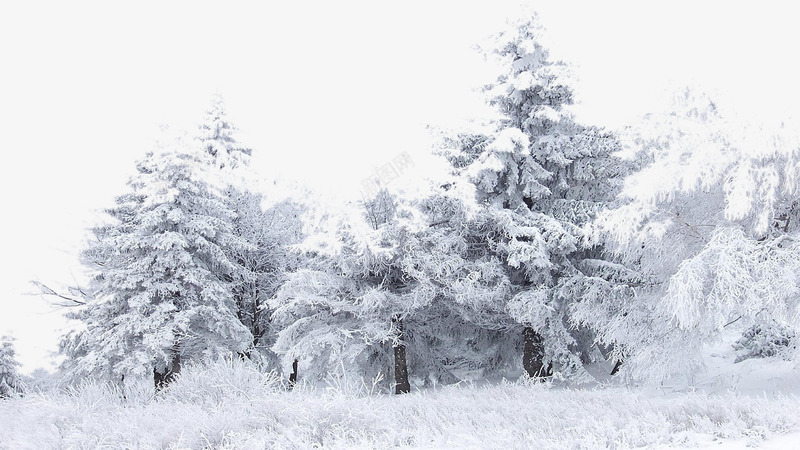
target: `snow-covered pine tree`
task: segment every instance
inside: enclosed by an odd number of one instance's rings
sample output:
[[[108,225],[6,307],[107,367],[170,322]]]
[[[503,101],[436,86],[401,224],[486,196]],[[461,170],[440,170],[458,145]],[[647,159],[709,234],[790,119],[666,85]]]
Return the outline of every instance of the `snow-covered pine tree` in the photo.
[[[169,381],[179,370],[182,362],[247,350],[253,337],[237,318],[231,283],[225,279],[237,269],[225,253],[225,249],[236,247],[248,248],[249,244],[232,233],[233,214],[204,180],[205,152],[194,145],[176,143],[175,148],[151,153],[137,165],[137,174],[129,180],[130,192],[117,198],[115,207],[106,211],[114,221],[92,229],[95,238],[83,253],[84,263],[95,273],[86,305],[69,315],[83,323],[83,329],[66,337],[63,348],[70,353],[66,364],[74,373],[99,375],[117,379],[127,374],[143,375],[152,370],[156,387]]]
[[[302,207],[291,199],[284,199],[266,208],[262,206],[264,200],[262,195],[245,191],[237,195],[226,196],[226,201],[236,215],[233,224],[233,234],[249,243],[247,247],[236,245],[226,249],[226,254],[236,266],[230,277],[239,320],[249,329],[253,337],[251,345],[245,352],[248,357],[263,363],[269,367],[277,367],[278,361],[271,348],[276,338],[276,331],[272,325],[270,317],[273,312],[267,301],[275,295],[279,287],[287,280],[287,274],[298,269],[301,256],[291,248],[302,240]]]
[[[800,140],[793,131],[781,125],[759,124],[757,120],[736,121],[706,95],[688,89],[678,93],[669,111],[650,115],[631,130],[629,140],[644,168],[627,179],[621,198],[624,203],[599,215],[595,237],[614,251],[641,279],[634,297],[621,301],[612,297],[597,302],[597,308],[585,313],[602,332],[603,341],[622,343],[631,376],[656,382],[675,374],[692,374],[702,368],[701,349],[729,326],[746,331],[758,323],[790,326],[797,312],[800,268],[800,211],[797,200],[800,189]]]
[[[395,197],[384,189],[377,193],[374,198],[363,201],[363,216],[367,223],[375,230],[381,232],[381,243],[392,249],[394,254],[392,259],[386,267],[371,271],[371,275],[382,277],[379,286],[393,296],[402,295],[403,291],[409,291],[411,286],[406,282],[410,281],[402,270],[396,267],[396,258],[404,254],[402,231],[397,225],[398,213]],[[404,324],[408,314],[396,311],[390,312],[392,327],[394,332],[392,342],[394,369],[395,390],[397,394],[410,392],[410,387],[407,357],[407,335]],[[399,304],[393,306],[398,309]]]
[[[306,244],[307,267],[292,273],[269,304],[275,311],[271,318],[280,329],[274,349],[283,358],[286,365],[299,358],[307,377],[321,379],[333,371],[343,370],[352,377],[379,376],[390,380],[389,367],[395,366],[395,391],[399,393],[410,392],[403,337],[403,322],[409,311],[430,301],[408,283],[396,261],[398,252],[402,251],[394,225],[396,214],[394,200],[384,191],[377,197],[346,213],[332,215],[326,231],[312,235]]]
[[[274,321],[282,326],[275,349],[284,356],[286,365],[300,357],[308,376],[321,377],[342,365],[356,377],[381,373],[388,379],[393,357],[397,392],[406,392],[412,378],[427,383],[450,383],[476,376],[485,376],[511,367],[520,341],[506,338],[505,333],[521,328],[505,311],[501,300],[508,296],[510,286],[502,261],[486,250],[484,221],[472,217],[479,211],[473,199],[464,202],[461,188],[436,189],[426,198],[412,201],[393,197],[384,192],[364,203],[364,213],[337,218],[321,240],[314,234],[306,245],[311,266],[291,275],[274,300]]]
[[[248,166],[252,155],[252,150],[239,142],[236,136],[237,127],[228,120],[223,98],[221,94],[215,94],[212,98],[210,107],[206,112],[205,116],[199,127],[199,132],[197,138],[203,148],[211,158],[210,163],[220,169],[226,169],[232,171],[236,169]]]
[[[432,187],[429,195],[413,204],[419,215],[418,224],[410,235],[401,261],[403,272],[431,291],[433,299],[429,304],[409,315],[406,324],[408,334],[409,360],[417,376],[431,383],[449,383],[492,375],[515,369],[519,340],[507,338],[509,332],[519,336],[519,324],[509,316],[502,306],[510,291],[510,284],[502,261],[489,251],[485,240],[486,224],[484,211],[476,207],[471,190],[447,182],[443,187]]]
[[[8,398],[22,393],[22,381],[18,371],[20,364],[16,359],[14,344],[14,339],[8,336],[3,336],[0,340],[0,399],[4,398]]]
[[[245,353],[252,359],[257,359],[269,366],[276,364],[275,356],[269,349],[274,341],[274,333],[269,323],[269,317],[272,312],[265,301],[274,295],[285,278],[285,273],[296,268],[299,257],[289,248],[300,240],[302,225],[300,217],[302,207],[290,199],[275,200],[265,209],[266,198],[264,194],[252,190],[259,185],[250,165],[253,150],[239,142],[237,128],[228,118],[222,96],[218,94],[212,98],[211,105],[199,127],[199,132],[196,138],[200,146],[208,155],[206,162],[210,164],[211,182],[217,186],[225,204],[234,214],[232,233],[250,245],[243,246],[237,241],[223,249],[235,268],[225,279],[231,282],[238,318],[250,331],[253,336],[253,341]]]
[[[498,34],[489,54],[502,66],[502,74],[485,88],[489,103],[496,107],[499,118],[479,132],[462,134],[449,140],[450,148],[444,151],[456,171],[475,184],[477,199],[491,217],[485,224],[485,240],[491,252],[504,262],[513,293],[503,303],[507,312],[523,326],[523,366],[531,377],[549,375],[553,362],[565,376],[584,377],[583,363],[590,361],[594,338],[571,314],[586,290],[595,282],[594,265],[584,260],[599,260],[600,250],[583,246],[582,226],[608,202],[614,199],[628,167],[613,154],[619,149],[616,137],[600,129],[577,124],[567,107],[574,101],[564,63],[552,61],[540,42],[540,29],[535,18],[514,24],[508,31]]]

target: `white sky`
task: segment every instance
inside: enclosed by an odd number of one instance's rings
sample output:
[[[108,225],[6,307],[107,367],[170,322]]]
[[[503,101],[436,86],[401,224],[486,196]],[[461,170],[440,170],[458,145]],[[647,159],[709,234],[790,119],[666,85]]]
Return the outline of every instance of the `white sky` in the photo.
[[[38,296],[26,296],[31,278],[54,284],[71,282],[75,256],[98,209],[109,206],[156,135],[159,123],[183,128],[199,119],[213,92],[222,92],[230,115],[256,153],[256,164],[265,176],[277,174],[351,196],[373,169],[408,151],[420,172],[428,165],[425,124],[453,125],[473,114],[481,100],[471,89],[489,81],[487,69],[471,47],[503,26],[506,16],[520,10],[516,1],[487,1],[323,2],[217,2],[4,2],[0,9],[0,131],[7,157],[0,168],[0,199],[4,211],[0,236],[0,333],[16,335],[19,358],[27,372],[46,362],[47,352],[54,350],[62,321]],[[693,82],[715,89],[722,101],[757,115],[795,113],[800,102],[800,69],[796,63],[800,36],[791,4],[730,2],[529,2],[540,13],[550,53],[575,65],[580,118],[586,122],[615,128],[654,108],[666,84]]]

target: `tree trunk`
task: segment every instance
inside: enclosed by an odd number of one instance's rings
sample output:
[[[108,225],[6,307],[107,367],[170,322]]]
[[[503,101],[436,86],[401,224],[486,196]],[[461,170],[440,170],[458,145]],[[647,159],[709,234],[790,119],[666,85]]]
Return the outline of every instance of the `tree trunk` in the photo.
[[[156,367],[153,371],[154,379],[154,383],[156,391],[160,391],[169,385],[175,379],[176,375],[180,373],[181,367],[181,363],[180,354],[176,352],[173,355],[170,365],[164,368],[163,372],[159,371]]]
[[[254,356],[253,353],[256,352],[256,347],[257,349],[262,336],[260,335],[253,334],[253,338],[251,343],[251,347],[244,351],[238,353],[240,359],[246,359],[253,360]],[[258,331],[257,327],[254,331]]]
[[[622,359],[618,359],[615,364],[611,372],[610,371],[610,375],[616,375],[618,372],[623,362]]]
[[[541,380],[543,378],[552,375],[552,364],[548,364],[545,369],[543,361],[545,356],[544,351],[543,339],[540,334],[530,327],[525,327],[523,330],[524,341],[523,358],[523,366],[528,375],[532,378]]]
[[[613,352],[607,347],[603,345],[598,344],[598,348],[605,359],[609,360]],[[623,363],[623,358],[619,357],[621,358],[617,359],[611,371],[610,370],[610,375],[616,375],[620,369]]]
[[[403,323],[399,316],[395,316],[392,320],[398,329],[398,343],[393,346],[394,351],[395,373],[395,393],[397,394],[410,393],[410,385],[408,377],[408,373],[406,355],[406,349],[403,343]]]
[[[293,360],[292,368],[292,372],[289,377],[289,389],[291,390],[296,385],[298,374],[298,359]]]

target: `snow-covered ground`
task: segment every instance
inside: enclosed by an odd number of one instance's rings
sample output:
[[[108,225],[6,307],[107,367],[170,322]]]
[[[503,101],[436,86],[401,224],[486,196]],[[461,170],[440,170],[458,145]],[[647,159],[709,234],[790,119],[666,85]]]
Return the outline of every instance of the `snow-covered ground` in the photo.
[[[797,363],[777,357],[771,358],[754,358],[734,363],[737,355],[731,344],[740,334],[733,330],[722,334],[720,341],[708,347],[704,353],[703,360],[706,366],[703,372],[692,377],[684,377],[671,380],[663,384],[662,390],[679,392],[698,391],[716,394],[731,392],[741,395],[761,396],[780,395],[800,396],[800,375]],[[800,440],[797,447],[800,448]]]
[[[569,389],[549,384],[528,385],[517,382],[503,382],[479,386],[470,384],[423,390],[400,396],[376,393],[369,382],[333,379],[325,386],[300,386],[292,392],[285,391],[277,378],[263,374],[238,361],[222,362],[202,370],[190,367],[170,390],[154,397],[147,383],[126,390],[124,400],[120,391],[90,382],[67,393],[36,394],[0,402],[0,448],[16,449],[65,448],[371,448],[716,448],[800,448],[800,403],[795,396],[800,380],[791,364],[767,359],[730,365],[732,355],[724,351],[711,358],[708,373],[692,386],[675,383],[655,388],[613,385]]]

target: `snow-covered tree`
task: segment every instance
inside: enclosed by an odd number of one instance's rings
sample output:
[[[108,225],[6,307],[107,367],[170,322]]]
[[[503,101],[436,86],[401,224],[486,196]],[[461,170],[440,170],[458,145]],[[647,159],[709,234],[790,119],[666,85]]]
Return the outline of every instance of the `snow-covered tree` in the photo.
[[[406,322],[409,330],[409,359],[416,374],[427,382],[451,382],[489,375],[516,368],[518,340],[508,338],[507,334],[519,335],[520,325],[510,317],[502,306],[511,291],[511,286],[502,261],[489,251],[485,239],[490,224],[484,211],[476,207],[471,191],[455,184],[448,184],[443,187],[431,189],[431,194],[415,203],[419,216],[418,225],[411,234],[402,261],[403,272],[431,290],[433,299],[428,305],[409,316]]]
[[[372,376],[380,372],[388,380],[393,359],[397,392],[407,392],[412,378],[428,383],[450,383],[511,368],[518,341],[504,336],[510,329],[519,330],[520,326],[501,308],[495,308],[509,292],[509,283],[501,261],[485,250],[483,222],[475,217],[474,200],[465,201],[457,188],[436,189],[424,199],[412,200],[393,197],[384,191],[363,204],[363,213],[336,218],[325,239],[306,243],[313,265],[292,275],[278,292],[273,319],[282,326],[275,349],[289,361],[300,357],[308,375],[320,377],[342,365],[357,376]]]
[[[693,373],[702,367],[701,347],[717,338],[728,325],[746,330],[759,323],[790,325],[796,320],[800,276],[799,209],[800,141],[788,127],[759,125],[757,121],[738,121],[727,115],[706,96],[688,89],[676,95],[671,111],[651,115],[631,130],[629,140],[637,158],[646,166],[627,180],[621,198],[624,203],[598,216],[595,239],[609,246],[626,266],[636,271],[635,298],[612,297],[597,298],[597,309],[587,310],[586,318],[601,328],[603,341],[621,344],[632,376],[658,381],[675,373]]]
[[[14,396],[22,392],[22,381],[18,371],[20,364],[16,359],[14,344],[14,339],[8,336],[3,336],[0,340],[0,399]]]
[[[248,165],[252,155],[252,150],[239,142],[236,136],[237,128],[228,119],[222,95],[216,93],[212,98],[211,105],[199,127],[197,138],[203,148],[211,158],[211,164],[220,169],[231,171]]]
[[[550,59],[548,51],[540,45],[540,30],[535,19],[520,22],[498,35],[489,52],[501,67],[501,75],[485,88],[489,103],[497,108],[498,118],[478,132],[463,133],[450,138],[444,152],[456,171],[474,184],[478,202],[485,208],[484,240],[490,252],[504,262],[512,292],[494,308],[503,309],[523,327],[523,366],[531,377],[550,374],[553,362],[565,376],[584,377],[583,364],[590,359],[594,337],[571,316],[584,294],[597,281],[594,269],[599,265],[600,249],[584,246],[582,227],[607,203],[613,200],[628,166],[614,155],[619,148],[617,139],[608,132],[577,123],[567,107],[574,101],[566,66]]]
[[[274,344],[276,329],[272,326],[270,317],[273,311],[269,308],[268,300],[275,296],[279,287],[286,281],[288,273],[295,271],[300,263],[300,255],[292,250],[292,246],[300,242],[302,234],[302,206],[290,199],[284,199],[264,209],[264,195],[246,192],[226,196],[226,201],[236,215],[233,224],[233,234],[247,242],[248,246],[235,245],[227,249],[226,253],[236,267],[229,277],[239,320],[249,329],[254,339],[245,353],[251,358],[262,360],[272,367],[278,363],[270,347]]]
[[[393,199],[382,191],[377,198],[366,202],[357,209],[331,217],[331,226],[328,232],[319,233],[306,244],[309,266],[292,274],[269,305],[275,310],[272,318],[281,329],[274,347],[276,352],[284,357],[285,363],[300,358],[307,376],[321,378],[341,366],[349,373],[359,376],[380,374],[389,379],[388,368],[392,366],[388,348],[393,347],[396,393],[409,392],[403,333],[403,320],[408,312],[417,306],[428,302],[423,293],[410,286],[396,263],[397,253],[402,249],[391,229],[396,213]]]
[[[249,248],[250,244],[233,234],[233,213],[204,180],[203,170],[207,153],[197,146],[176,143],[175,148],[151,153],[137,165],[137,174],[129,180],[130,192],[117,198],[115,207],[106,211],[114,221],[92,229],[95,238],[83,253],[83,258],[89,269],[95,272],[87,304],[70,315],[82,322],[84,328],[67,337],[63,346],[69,355],[67,366],[77,373],[97,374],[117,379],[127,374],[143,375],[153,370],[155,385],[163,384],[179,371],[182,362],[247,350],[253,340],[250,331],[239,321],[229,276],[237,269],[224,250],[236,247]]]
[[[241,240],[248,242],[247,246],[240,245],[238,240],[231,241],[233,245],[224,247],[226,255],[235,266],[225,279],[231,282],[238,318],[250,331],[253,337],[251,345],[245,353],[252,358],[258,357],[269,365],[276,364],[274,354],[269,350],[274,340],[274,332],[269,323],[270,310],[265,301],[272,297],[285,279],[285,273],[296,268],[299,257],[289,248],[300,240],[302,225],[300,217],[302,207],[290,199],[273,199],[271,204],[265,209],[268,195],[260,192],[256,175],[250,166],[252,149],[240,143],[237,134],[237,127],[228,119],[222,95],[217,94],[212,99],[211,105],[200,125],[196,138],[200,146],[208,155],[205,161],[210,165],[211,182],[218,187],[224,203],[234,214],[232,233]]]

